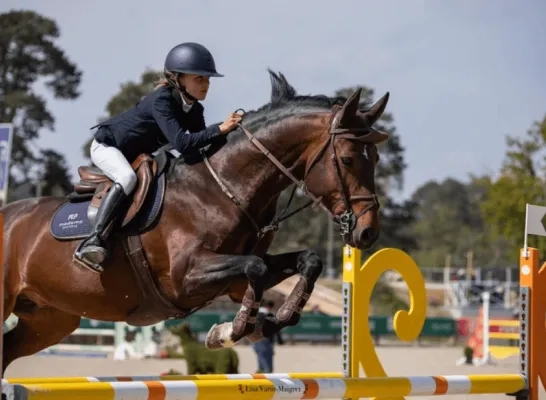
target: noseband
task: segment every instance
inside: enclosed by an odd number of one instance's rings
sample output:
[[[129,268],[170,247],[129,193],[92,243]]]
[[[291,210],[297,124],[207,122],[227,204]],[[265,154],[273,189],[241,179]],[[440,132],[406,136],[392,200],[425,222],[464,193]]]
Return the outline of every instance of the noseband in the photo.
[[[336,128],[335,112],[328,130],[328,138],[318,150],[306,168],[303,180],[299,180],[270,153],[255,136],[240,124],[239,125],[248,138],[279,170],[295,184],[287,203],[279,215],[275,216],[270,224],[261,228],[247,209],[247,204],[231,193],[227,187],[220,179],[212,167],[203,149],[199,149],[208,169],[223,191],[245,214],[258,232],[258,238],[262,237],[269,231],[277,231],[280,222],[289,218],[311,205],[314,207],[318,205],[324,209],[338,226],[338,231],[346,241],[355,228],[358,220],[367,212],[373,209],[379,209],[380,205],[376,194],[349,196],[343,182],[341,169],[337,155],[335,144],[336,139],[355,139],[354,132],[369,130],[365,128],[349,129]],[[326,152],[329,146],[332,150],[331,159],[334,167],[337,184],[341,199],[336,202],[331,209],[336,209],[340,203],[344,203],[344,211],[337,215],[333,214],[324,204],[321,197],[317,197],[307,189],[306,180],[311,170]],[[297,188],[301,190],[305,196],[312,200],[286,215],[289,208]],[[366,207],[356,215],[351,204],[355,201],[367,201]],[[239,109],[234,112],[243,111],[245,110]]]

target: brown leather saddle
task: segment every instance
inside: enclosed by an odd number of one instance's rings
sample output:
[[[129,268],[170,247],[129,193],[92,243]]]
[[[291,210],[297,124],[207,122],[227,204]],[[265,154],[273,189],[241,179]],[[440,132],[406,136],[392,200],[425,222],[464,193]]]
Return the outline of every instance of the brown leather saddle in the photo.
[[[131,202],[125,213],[121,226],[124,227],[135,217],[142,208],[154,179],[157,178],[159,169],[157,160],[146,154],[140,154],[131,165],[136,174],[138,183],[136,188],[132,195]],[[92,195],[89,213],[90,220],[94,220],[94,216],[106,194],[114,182],[103,172],[98,168],[91,166],[81,166],[77,169],[81,180],[74,185],[74,192],[79,195]]]

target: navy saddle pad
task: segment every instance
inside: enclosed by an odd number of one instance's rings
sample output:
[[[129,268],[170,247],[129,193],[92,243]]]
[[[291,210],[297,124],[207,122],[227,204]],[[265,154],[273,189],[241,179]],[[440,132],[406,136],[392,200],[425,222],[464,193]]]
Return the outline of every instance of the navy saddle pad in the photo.
[[[52,234],[56,239],[63,240],[73,240],[85,238],[92,232],[93,227],[86,214],[91,202],[91,197],[87,200],[69,200],[62,205],[56,212],[52,220],[50,229]],[[141,233],[151,226],[160,213],[165,191],[166,181],[164,172],[152,183],[146,199],[140,211],[131,222],[120,231],[133,234]]]

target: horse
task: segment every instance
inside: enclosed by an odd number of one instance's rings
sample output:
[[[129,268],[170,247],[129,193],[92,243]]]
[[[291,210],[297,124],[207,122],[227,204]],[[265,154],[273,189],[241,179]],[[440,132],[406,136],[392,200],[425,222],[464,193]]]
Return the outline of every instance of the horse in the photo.
[[[2,372],[16,359],[31,355],[58,343],[78,328],[82,317],[106,321],[123,321],[136,326],[145,326],[169,319],[182,319],[210,304],[218,297],[226,295],[240,307],[232,321],[214,325],[209,329],[205,342],[207,348],[213,350],[233,346],[244,338],[254,341],[269,337],[284,327],[296,325],[322,271],[323,263],[317,252],[311,249],[273,255],[267,252],[280,223],[287,215],[276,215],[279,195],[292,184],[310,199],[308,205],[322,208],[334,221],[345,243],[366,250],[376,241],[380,233],[378,197],[375,192],[375,170],[379,159],[377,146],[389,139],[387,134],[372,127],[385,110],[389,96],[388,92],[374,104],[360,108],[360,89],[347,98],[318,95],[299,95],[283,74],[268,70],[271,82],[271,101],[256,110],[245,112],[238,128],[226,137],[201,149],[194,159],[162,151],[140,155],[133,165],[138,177],[138,186],[126,213],[120,213],[109,240],[110,256],[100,274],[83,267],[72,259],[76,246],[91,230],[94,213],[112,182],[97,168],[86,166],[79,167],[80,180],[68,196],[29,198],[10,203],[2,209],[4,220],[4,320],[13,312],[18,318],[16,326],[4,335]],[[257,321],[258,309],[265,291],[297,273],[300,279],[274,317]]]

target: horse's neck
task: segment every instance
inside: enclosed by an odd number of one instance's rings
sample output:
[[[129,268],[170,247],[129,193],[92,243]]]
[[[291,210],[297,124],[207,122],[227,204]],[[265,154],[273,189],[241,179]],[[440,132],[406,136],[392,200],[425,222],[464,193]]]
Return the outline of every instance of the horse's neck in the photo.
[[[270,200],[276,200],[281,192],[293,183],[280,169],[247,138],[226,161],[221,176],[241,176],[242,179],[235,178],[239,183],[237,191],[249,205],[252,211],[260,213],[273,206]],[[305,160],[303,155],[309,144],[314,139],[312,126],[308,123],[294,121],[283,125],[275,130],[267,133],[256,135],[256,139],[292,174],[298,179],[302,179],[305,168]],[[256,156],[259,151],[260,155]]]

